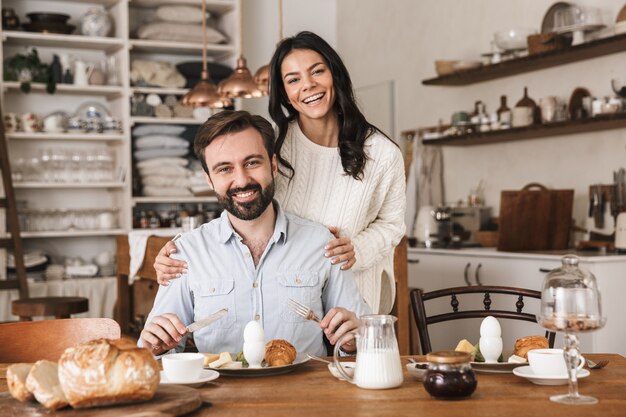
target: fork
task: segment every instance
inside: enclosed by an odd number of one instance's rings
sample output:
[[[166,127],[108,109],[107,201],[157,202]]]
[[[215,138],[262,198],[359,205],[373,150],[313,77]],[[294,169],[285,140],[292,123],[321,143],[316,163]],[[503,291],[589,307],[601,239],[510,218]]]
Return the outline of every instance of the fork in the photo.
[[[605,367],[609,362],[608,360],[601,360],[597,362],[597,363],[587,359],[586,361],[589,369],[601,369]]]
[[[307,320],[311,320],[320,323],[320,319],[316,315],[310,308],[290,298],[288,300],[288,307],[297,314]]]

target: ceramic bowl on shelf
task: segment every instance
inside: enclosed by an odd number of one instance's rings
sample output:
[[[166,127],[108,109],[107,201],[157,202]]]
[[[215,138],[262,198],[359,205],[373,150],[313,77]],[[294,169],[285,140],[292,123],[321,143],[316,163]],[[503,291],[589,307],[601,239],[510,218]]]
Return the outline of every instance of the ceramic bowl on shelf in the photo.
[[[479,68],[483,66],[483,65],[482,61],[466,60],[462,60],[455,62],[452,66],[454,70],[455,71],[464,71]]]
[[[454,64],[458,62],[457,60],[436,60],[435,63],[435,67],[436,71],[439,76],[447,75],[452,73],[455,71],[454,66]]]
[[[510,29],[499,31],[494,34],[494,40],[497,47],[505,51],[527,49],[527,38],[529,35],[533,35],[537,33],[537,31],[533,29],[517,28],[519,29]]]
[[[35,22],[33,23],[26,23],[22,24],[22,28],[26,31],[31,32],[45,33],[60,34],[70,34],[74,31],[76,27],[74,25],[70,25],[58,23],[48,22]]]
[[[27,13],[26,16],[30,19],[31,23],[52,23],[56,24],[65,25],[70,17],[69,15],[60,13],[42,12],[35,12],[31,13]]]

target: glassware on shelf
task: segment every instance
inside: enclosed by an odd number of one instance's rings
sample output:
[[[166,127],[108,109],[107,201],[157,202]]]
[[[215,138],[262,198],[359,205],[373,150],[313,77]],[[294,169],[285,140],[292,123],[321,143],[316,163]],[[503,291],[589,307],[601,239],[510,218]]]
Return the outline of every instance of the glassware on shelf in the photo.
[[[574,405],[585,404],[594,404],[598,401],[595,397],[580,395],[578,391],[577,366],[579,362],[578,333],[592,331],[602,328],[606,321],[601,310],[601,298],[596,279],[593,274],[578,267],[579,259],[573,255],[567,255],[562,258],[562,267],[552,271],[545,277],[542,288],[541,311],[537,318],[538,323],[546,329],[565,333],[564,357],[568,368],[569,392],[566,394],[550,396],[551,400],[558,403]]]

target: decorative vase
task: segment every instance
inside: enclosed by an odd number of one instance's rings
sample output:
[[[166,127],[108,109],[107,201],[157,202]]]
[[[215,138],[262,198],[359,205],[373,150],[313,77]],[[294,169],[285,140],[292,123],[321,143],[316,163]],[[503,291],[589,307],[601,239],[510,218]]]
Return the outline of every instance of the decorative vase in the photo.
[[[108,36],[110,34],[112,27],[112,20],[109,14],[101,7],[91,7],[80,19],[79,25],[80,33],[85,36],[104,37]]]

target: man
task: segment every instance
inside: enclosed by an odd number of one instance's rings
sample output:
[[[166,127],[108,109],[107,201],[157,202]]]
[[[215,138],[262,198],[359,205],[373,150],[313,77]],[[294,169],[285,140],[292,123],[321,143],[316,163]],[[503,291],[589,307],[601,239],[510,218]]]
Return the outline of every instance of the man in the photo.
[[[284,212],[274,199],[274,177],[277,172],[277,160],[274,154],[274,131],[267,120],[243,111],[222,111],[205,122],[195,137],[194,150],[224,210],[220,217],[185,235],[176,242],[176,256],[188,261],[187,272],[179,279],[160,287],[146,325],[140,336],[140,344],[152,349],[153,354],[162,354],[174,348],[182,349],[186,336],[185,326],[224,308],[228,309],[227,315],[216,322],[194,333],[194,341],[201,352],[242,351],[244,326],[251,320],[257,320],[265,328],[265,339],[286,339],[296,347],[297,351],[325,355],[322,331],[333,345],[344,334],[359,327],[358,316],[371,312],[360,296],[351,271],[343,271],[324,257],[324,245],[334,236],[323,226]],[[289,297],[308,306],[322,319],[320,324],[303,319],[288,308]],[[354,350],[354,343],[344,345],[344,350]]]

